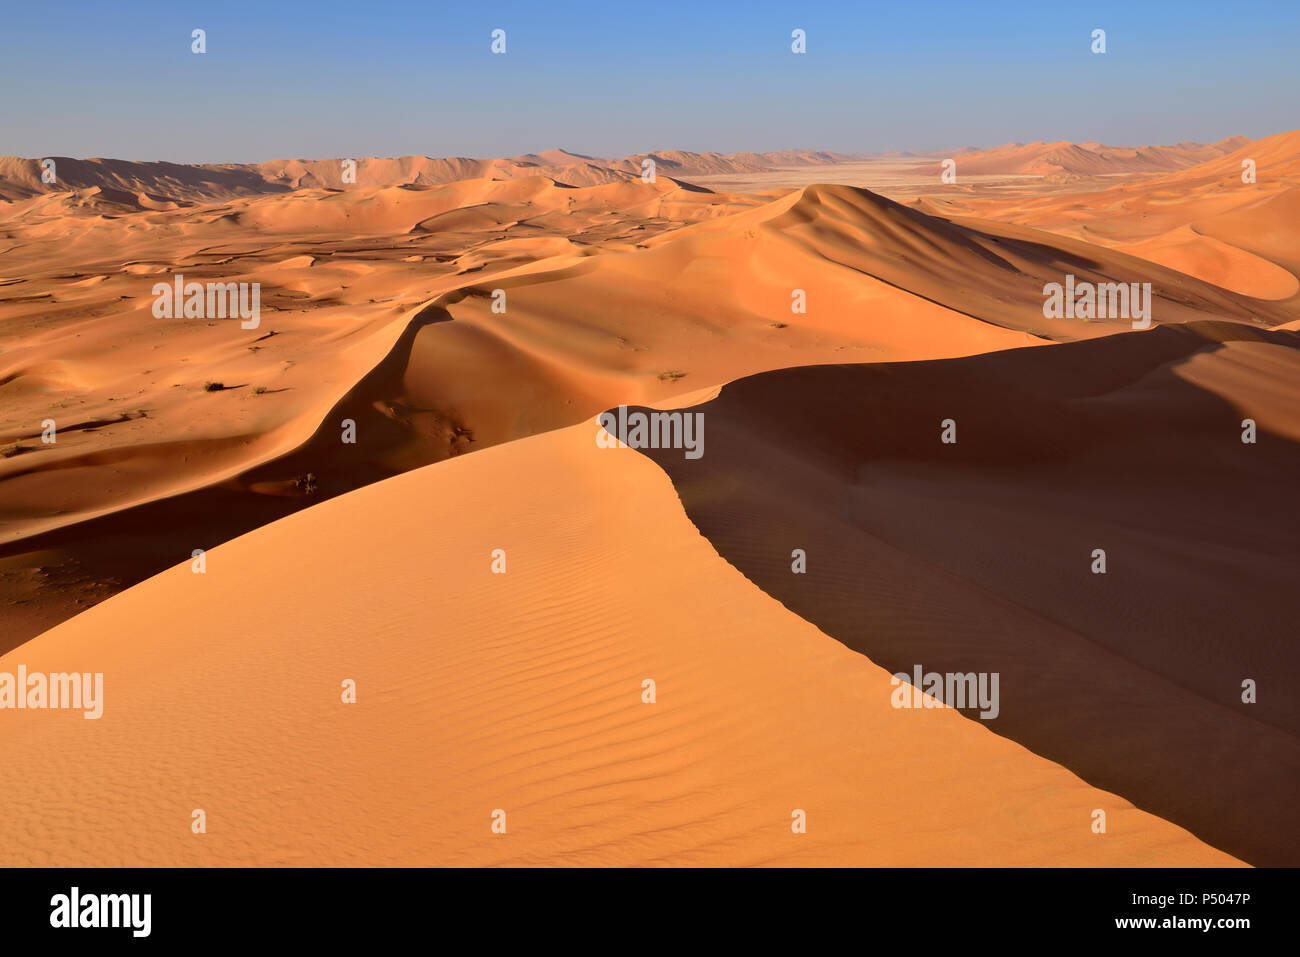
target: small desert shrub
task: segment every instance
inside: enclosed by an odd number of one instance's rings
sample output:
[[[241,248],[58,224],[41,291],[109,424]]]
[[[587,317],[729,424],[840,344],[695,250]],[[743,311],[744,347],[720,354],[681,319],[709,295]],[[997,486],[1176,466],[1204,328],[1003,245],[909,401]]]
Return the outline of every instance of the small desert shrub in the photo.
[[[213,392],[222,391],[225,387],[223,382],[209,381],[204,384],[204,391],[209,392]]]
[[[318,490],[317,480],[315,474],[310,472],[303,476],[299,476],[293,480],[293,486],[300,489],[306,494],[310,495]]]
[[[662,381],[669,381],[679,379],[685,376],[686,373],[674,370],[670,370],[659,373],[658,379]]]
[[[265,393],[268,387],[259,385],[254,388],[254,394],[260,395]]]

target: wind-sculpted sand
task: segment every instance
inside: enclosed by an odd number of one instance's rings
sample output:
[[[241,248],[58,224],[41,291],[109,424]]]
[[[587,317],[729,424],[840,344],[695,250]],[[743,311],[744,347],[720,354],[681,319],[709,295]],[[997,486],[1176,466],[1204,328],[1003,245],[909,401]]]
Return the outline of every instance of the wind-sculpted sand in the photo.
[[[0,785],[7,799],[0,840],[2,863],[81,865],[667,865],[875,864],[879,865],[1232,864],[1233,859],[953,711],[902,712],[889,708],[889,674],[786,610],[723,560],[689,522],[666,475],[635,451],[597,448],[594,420],[390,478],[212,549],[204,576],[183,563],[0,657],[0,670],[78,668],[105,673],[104,716],[28,711],[10,713],[0,745]],[[1109,815],[1106,837],[1088,830],[1095,808]],[[341,685],[355,680],[357,703],[341,704]],[[205,812],[206,834],[190,833],[195,809]],[[494,549],[505,550],[505,574],[492,572]],[[794,812],[806,814],[807,833],[792,833]],[[505,834],[491,830],[496,811],[504,811]],[[645,702],[645,680],[654,681],[655,703]]]
[[[0,670],[104,672],[104,716],[6,711],[0,743],[6,864],[610,863],[1136,864],[1295,863],[1300,850],[1287,809],[1300,719],[1267,682],[1294,683],[1295,660],[1282,637],[1294,618],[1295,528],[1285,504],[1300,426],[1294,327],[1300,320],[1295,211],[1300,133],[1258,140],[1135,149],[1052,143],[957,155],[958,183],[939,183],[933,157],[860,158],[803,150],[764,154],[653,153],[608,160],[555,150],[498,160],[361,159],[351,183],[332,159],[215,166],[62,160],[63,184],[46,188],[36,160],[0,159],[0,654]],[[949,667],[1003,673],[1001,715],[892,708],[890,672]],[[620,406],[703,411],[703,455],[600,448],[594,416]],[[1130,315],[1048,315],[1045,288],[1073,284],[1147,288],[1153,329],[1136,333]],[[258,285],[259,316],[158,315],[158,289],[182,282]],[[1260,678],[1259,704],[1241,704],[1242,679]],[[214,823],[201,839],[188,830],[195,807]],[[958,444],[940,444],[940,420],[957,420]],[[1089,573],[1094,547],[1107,548],[1111,570]],[[793,548],[808,550],[808,574],[790,572]],[[340,682],[357,680],[358,704],[340,703]],[[508,834],[491,833],[493,810],[507,810]],[[1257,422],[1258,444],[1241,442],[1243,418]],[[791,833],[794,810],[807,811],[807,834]],[[1258,162],[1258,182],[1241,182],[1245,158]]]
[[[1300,705],[1287,691],[1300,679],[1300,656],[1290,639],[1297,607],[1290,583],[1300,574],[1300,516],[1285,504],[1300,468],[1300,335],[1217,323],[1164,328],[1055,347],[933,362],[809,367],[768,373],[731,383],[713,400],[690,410],[707,423],[707,454],[695,459],[674,450],[645,450],[671,477],[689,518],[730,564],[793,612],[891,672],[1000,674],[1000,711],[979,722],[1254,864],[1285,865],[1300,858],[1292,796],[1300,773]],[[1277,692],[1243,704],[1243,681]],[[1259,426],[1257,445],[1240,441],[1245,417]],[[794,550],[806,554],[806,569],[795,573]],[[939,440],[951,419],[954,443]]]

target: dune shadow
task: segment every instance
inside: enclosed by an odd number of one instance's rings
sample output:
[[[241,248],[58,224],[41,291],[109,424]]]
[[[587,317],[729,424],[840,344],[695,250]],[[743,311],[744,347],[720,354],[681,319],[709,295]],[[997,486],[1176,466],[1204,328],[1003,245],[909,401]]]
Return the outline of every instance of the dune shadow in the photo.
[[[375,396],[393,393],[404,371],[417,336],[426,327],[453,319],[437,302],[417,313],[384,359],[364,377],[325,415],[321,427],[299,447],[269,462],[258,465],[221,484],[174,495],[0,546],[0,570],[57,566],[62,577],[86,582],[111,583],[111,591],[119,591],[187,560],[193,548],[208,549],[332,497],[447,456],[445,449],[422,445],[406,423],[377,409]],[[70,616],[62,595],[47,592],[34,598],[20,592],[18,600],[43,602],[51,606],[43,621],[47,628]],[[38,633],[12,628],[0,637],[0,654],[20,645]],[[356,443],[344,445],[339,424],[346,418],[356,423]],[[294,483],[296,477],[310,473],[316,477],[310,490]],[[390,452],[396,447],[409,450],[403,462],[394,463]],[[7,596],[11,581],[0,573],[0,596]],[[246,387],[222,385],[221,392]]]
[[[700,407],[706,427],[703,456],[692,461],[677,450],[642,450],[670,475],[690,519],[725,559],[786,607],[892,673],[999,674],[1000,699],[997,718],[981,719],[979,706],[963,708],[964,715],[1253,865],[1300,865],[1300,826],[1293,809],[1300,778],[1300,650],[1294,640],[1300,570],[1300,512],[1293,504],[1300,445],[1268,431],[1243,444],[1241,420],[1277,414],[1251,405],[1262,395],[1288,395],[1285,415],[1300,416],[1300,392],[1243,391],[1229,402],[1182,375],[1190,359],[1225,370],[1260,351],[1300,382],[1300,336],[1229,323],[1199,323],[1095,340],[949,360],[787,369],[738,380]],[[1090,827],[1093,808],[1080,807],[1077,827]],[[944,420],[952,420],[955,443],[943,443]]]

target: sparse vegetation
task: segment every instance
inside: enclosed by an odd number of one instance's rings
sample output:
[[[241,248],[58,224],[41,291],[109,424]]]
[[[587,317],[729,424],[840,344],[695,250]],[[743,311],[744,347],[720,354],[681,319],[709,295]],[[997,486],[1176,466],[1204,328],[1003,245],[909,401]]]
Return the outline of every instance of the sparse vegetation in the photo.
[[[670,370],[659,373],[658,379],[662,381],[670,381],[682,378],[686,375],[686,373],[674,370]]]
[[[215,381],[205,382],[204,389],[205,392],[217,392],[225,389],[224,383]]]
[[[0,456],[7,458],[13,457],[33,450],[19,442],[14,444],[0,449]]]
[[[294,487],[309,495],[314,494],[318,489],[317,479],[313,472],[298,477],[293,480]]]
[[[261,385],[254,387],[254,394],[260,395],[266,393],[268,387]]]
[[[770,322],[771,327],[779,329],[786,328],[788,324],[783,322],[776,321],[771,323]]]

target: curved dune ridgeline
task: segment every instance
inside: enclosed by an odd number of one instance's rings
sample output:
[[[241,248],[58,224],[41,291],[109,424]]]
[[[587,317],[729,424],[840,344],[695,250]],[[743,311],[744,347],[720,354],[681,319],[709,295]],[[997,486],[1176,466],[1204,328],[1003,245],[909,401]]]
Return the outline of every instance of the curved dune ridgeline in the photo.
[[[971,719],[1253,864],[1292,864],[1300,857],[1300,835],[1290,799],[1300,775],[1300,702],[1286,692],[1300,677],[1300,655],[1291,639],[1298,606],[1292,583],[1300,573],[1300,514],[1289,504],[1300,465],[1300,334],[1210,322],[965,359],[779,370],[733,382],[703,406],[706,453],[693,461],[677,450],[643,450],[671,476],[688,516],[725,559],[787,608],[890,672],[1000,673],[1001,712],[989,721],[966,709]],[[1241,442],[1246,417],[1258,425],[1257,444]],[[1258,703],[1243,704],[1244,680],[1258,684]],[[807,573],[792,573],[794,549],[807,553]],[[956,443],[941,442],[944,420],[954,421]],[[1105,574],[1093,574],[1096,548],[1105,551]]]
[[[13,865],[769,865],[1232,866],[1300,863],[1293,797],[1300,774],[1296,579],[1300,572],[1300,515],[1291,503],[1300,466],[1300,132],[1259,139],[1127,148],[1055,142],[956,152],[957,182],[940,182],[931,155],[862,158],[809,150],[730,154],[661,151],[607,160],[555,149],[503,159],[409,157],[206,165],[58,159],[58,184],[43,184],[39,160],[0,159],[0,674],[103,672],[102,714],[6,708],[0,743],[0,858]],[[698,414],[697,450],[619,448],[598,423],[617,410]],[[996,706],[943,707],[890,679],[914,672],[998,677]],[[256,317],[157,307],[186,285],[257,290]],[[1113,310],[1123,288],[1151,321]],[[202,840],[187,829],[195,807],[209,815]],[[491,833],[493,811],[509,814],[508,840]]]

